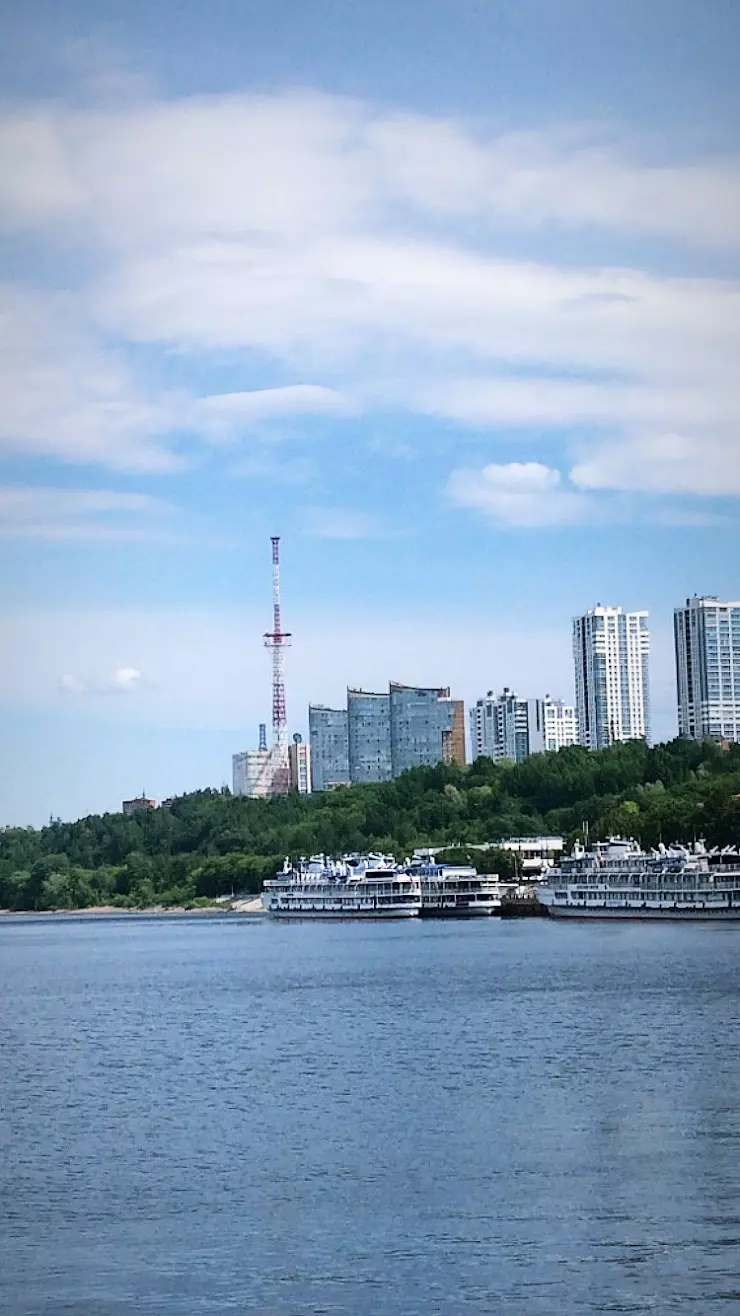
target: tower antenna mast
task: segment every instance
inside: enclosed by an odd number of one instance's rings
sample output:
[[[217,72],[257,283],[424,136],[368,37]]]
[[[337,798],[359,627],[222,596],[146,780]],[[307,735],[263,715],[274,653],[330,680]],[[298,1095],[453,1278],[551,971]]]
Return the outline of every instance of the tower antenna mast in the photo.
[[[287,722],[284,677],[284,649],[290,645],[291,634],[282,630],[280,597],[279,536],[272,536],[273,600],[273,630],[264,634],[265,647],[272,653],[272,729],[273,747],[280,754],[283,750],[287,765]]]

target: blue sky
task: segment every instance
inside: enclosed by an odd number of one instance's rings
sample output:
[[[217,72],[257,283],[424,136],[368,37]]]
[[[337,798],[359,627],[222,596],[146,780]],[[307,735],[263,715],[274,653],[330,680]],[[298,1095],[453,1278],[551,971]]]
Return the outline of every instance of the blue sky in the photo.
[[[270,706],[269,667],[260,639],[270,620],[270,533],[283,536],[284,617],[295,637],[286,667],[290,729],[305,731],[307,701],[339,702],[346,684],[447,683],[466,701],[501,685],[571,698],[570,615],[600,601],[651,609],[655,735],[675,734],[671,608],[693,591],[738,597],[740,291],[739,12],[734,0],[622,0],[378,0],[364,6],[318,0],[229,3],[31,3],[0,16],[0,234],[3,266],[0,284],[0,732],[4,752],[0,823],[35,823],[113,807],[142,788],[157,797],[230,779],[230,753],[253,743]]]

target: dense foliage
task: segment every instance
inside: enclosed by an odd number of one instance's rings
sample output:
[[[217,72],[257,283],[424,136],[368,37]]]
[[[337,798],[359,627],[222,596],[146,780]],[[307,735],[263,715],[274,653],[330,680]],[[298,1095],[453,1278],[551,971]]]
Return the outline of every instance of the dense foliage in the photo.
[[[628,742],[594,754],[576,746],[551,754],[533,756],[519,764],[496,764],[483,757],[467,768],[444,764],[412,770],[391,783],[348,787],[328,794],[260,801],[232,797],[228,791],[207,790],[176,799],[168,808],[88,817],[73,823],[52,822],[41,830],[10,828],[0,831],[0,907],[14,909],[78,908],[97,904],[136,907],[207,900],[228,892],[255,892],[287,855],[381,849],[403,857],[415,846],[433,844],[452,849],[517,835],[562,834],[572,840],[587,822],[593,839],[617,832],[638,837],[644,845],[703,836],[710,844],[736,844],[740,839],[740,747],[678,740],[650,749],[641,742]]]

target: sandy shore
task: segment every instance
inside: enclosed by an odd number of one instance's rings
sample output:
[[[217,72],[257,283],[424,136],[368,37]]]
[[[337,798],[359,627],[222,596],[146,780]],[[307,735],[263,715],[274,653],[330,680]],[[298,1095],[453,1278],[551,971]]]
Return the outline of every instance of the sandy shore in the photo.
[[[261,896],[257,896],[231,902],[231,907],[235,912],[246,913],[262,913],[266,912]]]
[[[81,916],[114,915],[132,916],[143,915],[210,915],[230,912],[256,914],[265,913],[260,895],[246,899],[223,902],[205,907],[187,909],[183,906],[156,906],[128,909],[110,905],[103,905],[72,909],[45,910],[41,911],[0,909],[0,916],[12,917],[16,915],[41,914],[52,914]]]

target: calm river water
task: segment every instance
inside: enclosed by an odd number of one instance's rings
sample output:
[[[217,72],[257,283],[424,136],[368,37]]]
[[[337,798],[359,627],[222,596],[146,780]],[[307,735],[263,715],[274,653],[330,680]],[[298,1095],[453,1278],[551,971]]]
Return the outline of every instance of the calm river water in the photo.
[[[740,1311],[740,926],[564,925],[534,920],[464,924],[285,925],[228,917],[123,919],[9,918],[0,922],[0,1310],[8,1316],[224,1316],[228,1313],[346,1316],[578,1316],[582,1313],[727,1313]]]

